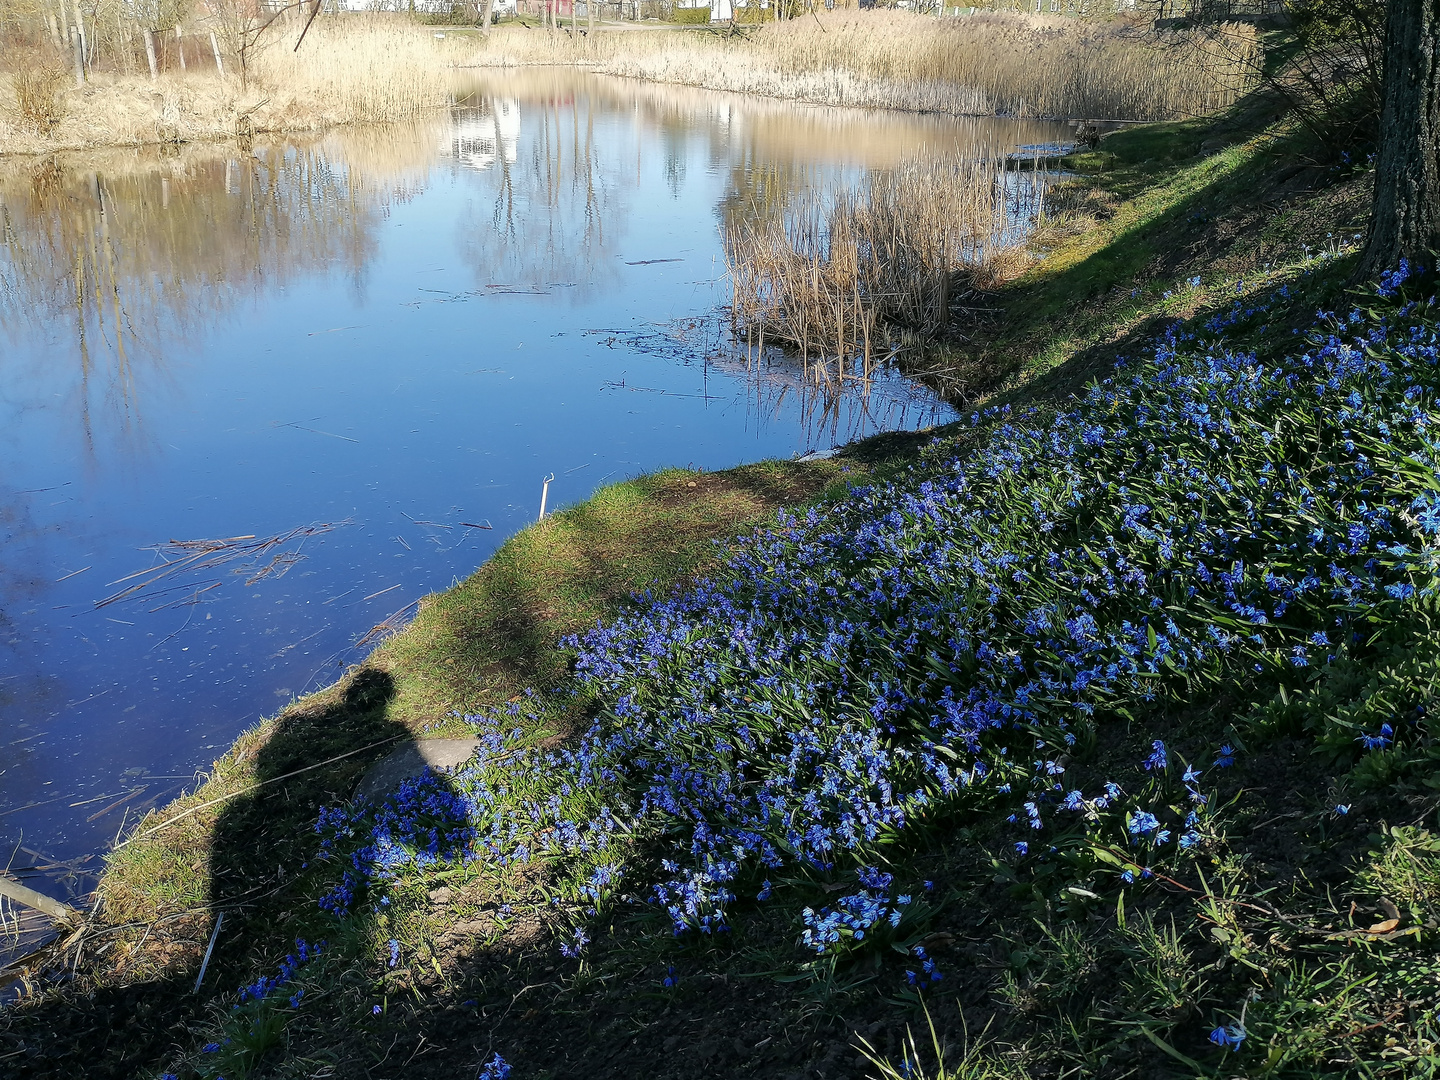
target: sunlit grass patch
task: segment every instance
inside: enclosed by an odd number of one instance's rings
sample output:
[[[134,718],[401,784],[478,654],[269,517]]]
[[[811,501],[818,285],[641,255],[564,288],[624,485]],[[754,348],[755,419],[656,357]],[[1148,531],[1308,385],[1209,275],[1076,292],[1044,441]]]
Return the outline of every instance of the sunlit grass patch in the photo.
[[[606,487],[584,502],[553,514],[505,545],[469,579],[426,600],[406,633],[381,646],[371,662],[397,673],[397,691],[390,715],[416,730],[449,731],[450,714],[503,703],[525,689],[550,685],[565,672],[569,659],[555,647],[561,637],[593,624],[634,592],[652,588],[664,590],[690,578],[716,558],[715,540],[735,535],[778,507],[816,497],[826,486],[861,476],[865,466],[858,462],[829,460],[806,462],[767,462],[716,473],[669,470]]]

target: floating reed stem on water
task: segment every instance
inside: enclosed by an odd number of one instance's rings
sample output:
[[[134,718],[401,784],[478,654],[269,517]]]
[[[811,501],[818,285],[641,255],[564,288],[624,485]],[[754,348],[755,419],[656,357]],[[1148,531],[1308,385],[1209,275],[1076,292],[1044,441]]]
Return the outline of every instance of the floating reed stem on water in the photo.
[[[912,162],[893,170],[872,174],[858,187],[841,183],[804,192],[788,206],[742,205],[731,214],[725,226],[725,252],[733,289],[732,317],[738,334],[751,348],[768,340],[799,350],[808,370],[820,381],[868,378],[876,360],[895,357],[901,348],[894,330],[929,339],[949,333],[952,305],[970,288],[994,278],[997,264],[1020,243],[1023,227],[1041,211],[1046,178],[1041,172],[1011,170],[1003,157]]]
[[[350,521],[299,526],[283,533],[265,537],[251,535],[205,540],[173,540],[145,548],[159,556],[159,564],[110,582],[109,586],[121,585],[125,587],[95,602],[96,610],[123,601],[143,599],[148,601],[179,590],[189,595],[180,601],[170,601],[150,610],[201,602],[198,596],[219,586],[219,580],[197,582],[195,578],[221,566],[238,562],[230,572],[245,575],[247,587],[265,578],[282,576],[296,563],[305,557],[297,548],[305,539],[326,533]],[[285,550],[293,542],[298,550]]]

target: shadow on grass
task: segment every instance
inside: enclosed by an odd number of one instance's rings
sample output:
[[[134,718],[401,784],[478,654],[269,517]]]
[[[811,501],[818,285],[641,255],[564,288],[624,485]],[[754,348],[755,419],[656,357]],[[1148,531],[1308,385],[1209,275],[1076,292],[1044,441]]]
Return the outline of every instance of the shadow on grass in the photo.
[[[203,788],[153,817],[110,861],[104,909],[84,940],[83,963],[75,948],[56,949],[36,975],[51,983],[45,992],[0,1015],[0,1075],[112,1078],[159,1075],[161,1067],[208,1040],[240,988],[276,971],[297,938],[328,941],[330,956],[364,957],[373,951],[374,923],[360,916],[338,922],[317,905],[344,868],[319,859],[318,810],[348,801],[369,766],[454,710],[472,711],[563,675],[568,660],[555,646],[560,636],[611,615],[634,590],[679,585],[714,563],[715,541],[745,532],[783,505],[804,502],[849,479],[864,481],[903,464],[923,436],[873,439],[844,460],[764,463],[719,473],[670,471],[616,485],[510,540],[480,571],[456,588],[427,599],[411,627],[378,648],[364,666],[238,739]],[[338,1040],[345,1065],[329,1075],[388,1075],[384,1047],[348,1032]],[[305,1045],[327,1038],[312,1027],[326,1012],[306,1005],[286,1030],[269,1034]],[[223,1050],[200,1060],[209,1072],[243,1080],[233,1053]],[[198,994],[194,985],[219,912],[225,918]],[[539,966],[488,958],[520,976]]]
[[[148,920],[134,951],[150,946],[139,962],[155,968],[149,975],[122,962],[107,966],[104,974],[20,1003],[0,1016],[0,1076],[126,1078],[159,1074],[158,1065],[194,1042],[193,1032],[216,1015],[213,1001],[274,968],[299,937],[317,941],[334,922],[314,902],[334,871],[316,860],[321,842],[314,826],[320,807],[347,802],[369,765],[412,740],[410,732],[387,717],[395,686],[390,674],[369,667],[357,670],[330,691],[286,711],[253,738],[240,740],[235,757],[247,774],[239,792],[216,808],[207,852],[167,835],[165,821],[173,819],[179,829],[186,804],[200,806],[205,790],[169,808],[159,822],[150,821],[129,843],[153,847],[130,854],[127,887],[143,895],[146,870],[157,892],[177,876],[208,875],[204,905]],[[239,1080],[247,1070],[225,1048],[214,1056],[221,1074]],[[56,953],[46,975],[55,980],[80,957],[71,950]],[[224,917],[201,984],[196,982],[217,918]],[[111,946],[123,950],[141,927],[133,927]],[[103,926],[91,949],[104,949],[109,939]]]
[[[1337,222],[1367,213],[1368,179],[1319,164],[1306,135],[1274,131],[1258,139],[1264,124],[1250,114],[1266,112],[1263,101],[1218,118],[1155,125],[1112,133],[1101,144],[1101,152],[1077,155],[1069,163],[1093,180],[1057,194],[1057,206],[1092,222],[1078,234],[1065,237],[1062,225],[1031,272],[985,298],[977,341],[950,354],[957,373],[982,393],[998,392],[997,402],[1059,402],[1110,373],[1119,358],[1136,355],[1173,323],[1198,322],[1230,307],[1236,295],[1221,287],[1238,278],[1268,278],[1278,288],[1281,263],[1295,264],[1303,247],[1322,248],[1337,232]],[[1292,267],[1288,280],[1308,295],[1291,309],[1307,317],[1345,287],[1347,272],[1306,275]],[[1267,340],[1273,343],[1290,330],[1271,325]],[[1203,292],[1188,285],[1195,276],[1203,279]]]

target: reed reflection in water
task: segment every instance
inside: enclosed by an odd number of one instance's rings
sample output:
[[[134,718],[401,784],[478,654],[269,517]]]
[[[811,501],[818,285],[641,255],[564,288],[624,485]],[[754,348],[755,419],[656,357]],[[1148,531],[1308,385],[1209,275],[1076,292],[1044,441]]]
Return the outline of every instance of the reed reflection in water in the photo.
[[[758,195],[782,203],[928,155],[962,155],[970,145],[1048,142],[1064,135],[1055,125],[971,122],[826,110],[559,72],[486,72],[458,86],[455,107],[400,126],[340,130],[316,139],[7,162],[0,166],[0,492],[0,728],[14,734],[0,746],[0,843],[25,846],[35,886],[61,896],[89,889],[97,854],[149,809],[170,799],[250,724],[359,659],[375,636],[399,626],[421,596],[467,574],[536,513],[541,479],[552,471],[551,506],[565,506],[624,476],[675,464],[714,469],[769,456],[791,456],[888,428],[925,426],[954,416],[947,403],[891,371],[837,393],[809,384],[798,360],[776,349],[749,358],[729,334],[722,224]],[[290,536],[267,574],[214,563],[215,542]],[[116,593],[182,552],[203,552],[195,576],[155,575],[171,593]]]

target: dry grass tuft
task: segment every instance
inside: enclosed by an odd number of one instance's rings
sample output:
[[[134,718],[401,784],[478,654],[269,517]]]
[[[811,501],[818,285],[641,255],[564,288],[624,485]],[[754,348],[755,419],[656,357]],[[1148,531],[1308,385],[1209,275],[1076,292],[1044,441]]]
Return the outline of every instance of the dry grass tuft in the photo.
[[[16,112],[20,125],[27,130],[41,136],[48,135],[62,119],[65,107],[60,92],[66,80],[66,70],[58,57],[45,50],[37,54],[25,57],[15,68],[11,77]]]
[[[487,40],[453,32],[441,37],[402,14],[359,13],[321,18],[296,52],[299,21],[285,25],[250,59],[248,80],[221,77],[209,66],[165,72],[153,83],[143,72],[95,73],[84,88],[66,90],[63,64],[5,58],[15,90],[13,107],[0,99],[0,153],[35,153],[59,149],[217,139],[268,131],[308,131],[338,124],[402,119],[450,103],[455,66],[579,65],[614,75],[816,103],[968,115],[1052,116],[1159,119],[1205,113],[1228,104],[1249,86],[1258,49],[1252,29],[1234,28],[1221,38],[1183,31],[1159,34],[1137,23],[999,14],[940,20],[896,11],[836,11],[819,18],[774,23],[731,37],[688,31],[636,32],[607,30],[586,36],[502,26]]]

